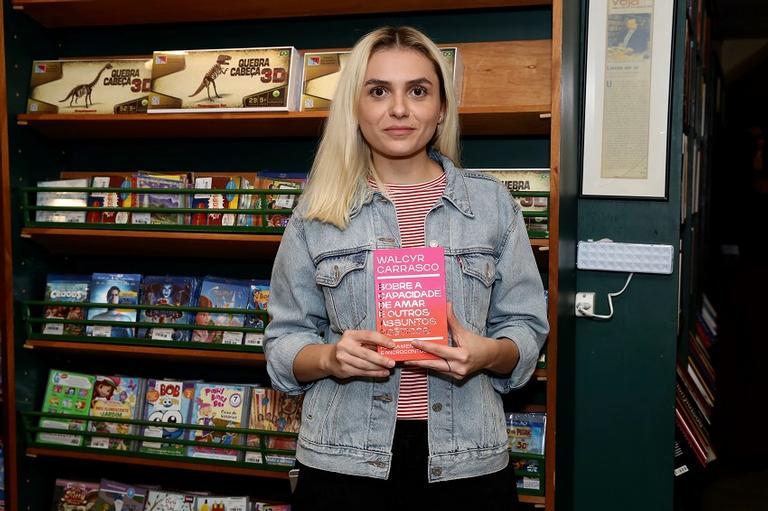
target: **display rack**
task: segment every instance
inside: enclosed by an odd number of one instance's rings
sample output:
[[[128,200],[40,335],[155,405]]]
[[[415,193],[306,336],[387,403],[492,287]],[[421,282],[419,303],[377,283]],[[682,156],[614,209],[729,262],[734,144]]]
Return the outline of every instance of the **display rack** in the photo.
[[[128,160],[98,161],[87,149],[97,139],[113,150],[124,144],[147,149],[146,166],[155,162],[178,171],[168,154],[157,156],[158,147],[171,147],[185,140],[212,141],[217,149],[226,149],[230,139],[254,139],[254,145],[278,139],[317,137],[327,116],[323,113],[157,114],[87,116],[79,115],[58,116],[22,113],[30,59],[63,57],[88,51],[87,34],[105,34],[104,27],[128,24],[176,23],[173,37],[163,35],[160,44],[182,47],[200,44],[183,22],[209,23],[214,20],[234,20],[241,26],[269,18],[302,18],[323,14],[332,16],[371,15],[370,19],[356,18],[363,27],[391,23],[395,12],[399,20],[421,25],[427,30],[455,10],[492,17],[511,17],[516,23],[507,40],[482,41],[487,28],[475,20],[439,43],[458,45],[465,63],[464,93],[460,113],[463,135],[472,143],[492,143],[496,154],[506,155],[538,138],[547,141],[546,159],[535,164],[550,167],[550,239],[531,239],[549,292],[550,335],[546,349],[546,368],[537,369],[531,385],[538,385],[545,398],[538,408],[547,412],[544,496],[521,495],[522,502],[555,510],[557,395],[557,322],[559,234],[560,74],[562,0],[460,0],[388,3],[382,7],[340,0],[317,5],[303,1],[280,5],[239,1],[212,5],[166,0],[142,3],[108,0],[101,2],[42,0],[12,1],[14,13],[5,12],[4,32],[26,41],[34,39],[44,46],[10,50],[15,61],[7,65],[17,73],[6,89],[10,97],[22,98],[11,104],[12,118],[0,107],[16,142],[10,163],[3,150],[2,182],[13,183],[13,207],[5,200],[4,219],[12,210],[14,258],[10,258],[10,236],[6,251],[4,274],[20,269],[15,291],[7,285],[3,296],[8,306],[8,337],[15,340],[5,348],[10,385],[24,384],[19,400],[7,399],[5,404],[12,412],[6,419],[9,438],[19,438],[20,453],[8,449],[7,457],[16,461],[9,468],[9,510],[36,505],[35,499],[49,491],[33,472],[49,459],[85,459],[93,462],[139,464],[150,470],[172,468],[268,479],[274,476],[249,468],[196,467],[182,460],[149,460],[107,452],[70,451],[37,445],[24,437],[31,429],[17,426],[16,410],[32,413],[42,394],[41,382],[50,367],[43,353],[70,359],[86,355],[91,360],[184,360],[192,364],[222,365],[240,374],[255,367],[263,373],[263,354],[194,347],[128,344],[105,339],[87,342],[34,335],[25,330],[21,309],[42,294],[41,278],[51,268],[78,266],[77,255],[87,264],[105,264],[100,256],[114,257],[117,262],[136,264],[151,255],[152,264],[168,269],[180,251],[224,266],[229,261],[259,261],[260,268],[275,255],[281,235],[215,232],[163,232],[22,225],[20,209],[23,189],[65,170],[83,171],[124,168]],[[548,37],[516,37],[527,19],[533,19]],[[251,30],[227,40],[229,46],[246,46],[261,41]],[[147,52],[147,43],[127,44],[123,41],[113,44],[118,54]],[[336,17],[314,22],[325,32]],[[334,38],[326,43],[300,47],[339,47]],[[284,21],[282,41],[291,40],[291,30]],[[237,167],[265,167],[246,159]],[[7,149],[9,136],[1,131],[3,148]],[[349,34],[345,44],[351,44],[360,34]],[[212,157],[207,167],[221,172]],[[12,301],[16,303],[15,317],[9,313]],[[20,474],[25,481],[26,491],[18,482]],[[79,47],[73,54],[64,53],[71,47]],[[64,40],[63,46],[47,39]],[[474,42],[456,42],[464,37]],[[144,28],[133,27],[134,35]],[[216,47],[209,39],[205,46]]]

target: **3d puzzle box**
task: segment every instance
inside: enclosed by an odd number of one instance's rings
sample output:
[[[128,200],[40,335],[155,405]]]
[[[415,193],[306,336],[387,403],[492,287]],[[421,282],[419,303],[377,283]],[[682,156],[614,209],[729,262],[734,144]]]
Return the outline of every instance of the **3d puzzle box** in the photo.
[[[249,111],[285,111],[298,110],[301,64],[297,50],[293,47],[276,47],[272,48],[258,48],[170,51],[157,51],[153,54],[151,91],[149,95],[149,113],[177,112],[181,110],[192,112]]]
[[[49,60],[33,61],[31,74],[27,113],[90,114],[139,113],[147,111],[148,97],[151,75],[151,59],[147,58],[129,59]]]

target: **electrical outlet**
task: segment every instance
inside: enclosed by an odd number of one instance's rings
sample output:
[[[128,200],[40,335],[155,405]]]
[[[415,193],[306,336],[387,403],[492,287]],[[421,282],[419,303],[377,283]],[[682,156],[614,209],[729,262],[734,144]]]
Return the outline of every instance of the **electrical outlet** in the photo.
[[[575,313],[577,317],[587,317],[592,314],[594,314],[595,300],[595,292],[577,292],[575,302]]]

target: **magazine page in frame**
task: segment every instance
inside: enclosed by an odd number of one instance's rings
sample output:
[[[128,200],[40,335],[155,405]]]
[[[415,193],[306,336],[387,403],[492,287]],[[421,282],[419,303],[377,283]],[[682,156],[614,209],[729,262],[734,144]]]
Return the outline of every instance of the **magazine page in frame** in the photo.
[[[589,10],[585,117],[584,166],[582,195],[593,196],[648,198],[667,198],[667,147],[671,52],[673,29],[673,2],[654,0],[590,0]]]

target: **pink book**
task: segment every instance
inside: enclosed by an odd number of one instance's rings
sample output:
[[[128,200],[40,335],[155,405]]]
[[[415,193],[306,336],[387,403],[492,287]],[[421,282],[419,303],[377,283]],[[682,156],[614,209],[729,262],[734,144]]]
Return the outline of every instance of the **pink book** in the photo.
[[[392,349],[379,347],[378,351],[383,355],[397,361],[432,359],[439,358],[415,348],[410,344],[416,340],[448,345],[448,336],[445,283],[444,251],[442,247],[420,247],[418,248],[378,249],[373,252],[374,266],[376,316],[377,331],[390,337],[397,345]]]

